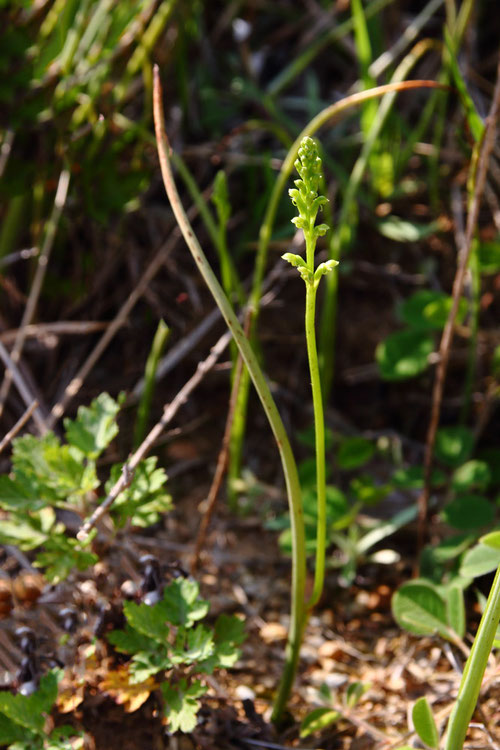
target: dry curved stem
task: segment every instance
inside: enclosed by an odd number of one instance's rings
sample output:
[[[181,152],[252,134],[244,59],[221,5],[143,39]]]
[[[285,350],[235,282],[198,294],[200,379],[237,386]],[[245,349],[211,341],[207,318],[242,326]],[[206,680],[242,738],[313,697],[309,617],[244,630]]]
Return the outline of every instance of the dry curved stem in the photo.
[[[500,104],[500,59],[497,71],[497,78],[490,110],[485,122],[485,128],[480,149],[474,190],[469,207],[463,244],[459,252],[459,260],[452,288],[452,305],[441,338],[432,395],[431,415],[426,440],[424,463],[424,488],[418,500],[419,513],[418,520],[417,561],[420,556],[420,552],[425,542],[431,477],[435,444],[440,415],[446,376],[454,330],[454,326],[464,285],[465,277],[471,253],[472,245],[477,225],[480,206],[486,182],[489,158],[494,147],[496,128]]]
[[[170,403],[165,406],[162,417],[149,433],[130,459],[124,464],[121,475],[105,499],[82,526],[77,535],[78,540],[83,542],[87,539],[90,532],[108,510],[116,499],[131,483],[137,466],[142,459],[146,456],[161,433],[171,421],[178,411],[201,381],[206,373],[213,367],[224,350],[228,345],[231,338],[230,332],[225,332],[212,349],[209,356],[203,361],[199,363],[193,376],[189,379]]]

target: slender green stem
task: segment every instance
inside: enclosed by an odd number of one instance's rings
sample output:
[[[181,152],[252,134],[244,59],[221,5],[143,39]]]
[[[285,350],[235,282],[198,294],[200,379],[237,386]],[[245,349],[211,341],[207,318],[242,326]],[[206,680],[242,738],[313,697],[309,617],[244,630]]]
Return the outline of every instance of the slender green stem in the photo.
[[[236,343],[249,372],[269,422],[279,450],[286,484],[290,515],[292,539],[292,594],[291,613],[284,672],[273,712],[273,721],[280,721],[290,693],[297,666],[304,623],[304,599],[306,566],[304,522],[301,493],[297,468],[286,431],[267,383],[247,338],[231,306],[208,262],[196,237],[183,208],[174,181],[170,163],[169,146],[165,130],[161,87],[158,70],[155,66],[154,77],[154,107],[155,127],[162,175],[166,191],[180,229],[199,270],[214,298]]]
[[[308,610],[312,609],[319,600],[323,589],[325,570],[326,524],[326,481],[325,458],[325,435],[323,405],[316,340],[315,319],[316,297],[317,286],[314,282],[306,285],[306,302],[305,325],[307,348],[312,390],[315,431],[317,506],[316,561],[313,591],[307,605]]]
[[[486,606],[480,622],[470,654],[465,666],[457,698],[449,721],[446,738],[445,750],[462,750],[470,720],[475,709],[487,663],[491,650],[500,619],[500,567],[497,572],[489,594]]]
[[[332,261],[322,264],[315,270],[315,251],[317,239],[328,231],[328,226],[324,224],[316,226],[316,219],[319,208],[327,203],[326,197],[318,193],[323,177],[321,171],[322,165],[316,144],[310,137],[305,137],[302,141],[295,166],[300,176],[295,182],[295,188],[289,191],[290,198],[298,211],[298,216],[291,220],[297,227],[303,230],[306,246],[306,262],[299,256],[288,252],[282,257],[297,268],[306,285],[305,325],[307,349],[312,391],[314,414],[316,462],[317,520],[316,559],[313,592],[306,606],[308,614],[319,600],[323,589],[325,569],[326,527],[326,489],[324,416],[315,328],[316,292],[322,276],[329,273],[337,263]]]

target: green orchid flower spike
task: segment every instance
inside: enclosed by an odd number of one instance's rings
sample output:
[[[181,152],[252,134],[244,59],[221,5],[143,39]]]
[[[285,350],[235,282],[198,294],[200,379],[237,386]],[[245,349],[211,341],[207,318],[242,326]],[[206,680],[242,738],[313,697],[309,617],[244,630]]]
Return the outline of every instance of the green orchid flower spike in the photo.
[[[318,212],[328,199],[318,193],[322,177],[322,165],[316,142],[311,137],[305,137],[301,142],[295,166],[300,178],[294,182],[295,188],[289,190],[289,195],[299,214],[291,220],[304,234],[306,249],[306,259],[294,253],[286,253],[281,257],[297,268],[306,285],[306,311],[305,318],[306,338],[313,399],[315,431],[317,497],[318,509],[315,576],[312,595],[305,607],[309,613],[321,596],[324,582],[326,533],[326,490],[324,417],[317,351],[315,324],[316,292],[322,276],[330,272],[339,262],[335,260],[328,260],[315,268],[315,250],[318,237],[325,235],[329,228],[326,224],[315,225]]]
[[[301,178],[294,182],[296,187],[288,191],[293,204],[297,207],[299,215],[291,220],[296,227],[303,230],[306,246],[306,261],[299,255],[291,253],[285,253],[282,258],[298,269],[301,276],[307,284],[317,287],[322,276],[332,270],[339,263],[334,260],[327,261],[314,268],[314,257],[317,238],[325,235],[329,228],[326,224],[315,225],[319,209],[328,201],[326,197],[318,193],[319,188],[322,177],[322,164],[316,143],[311,137],[305,137],[301,142],[295,167]]]

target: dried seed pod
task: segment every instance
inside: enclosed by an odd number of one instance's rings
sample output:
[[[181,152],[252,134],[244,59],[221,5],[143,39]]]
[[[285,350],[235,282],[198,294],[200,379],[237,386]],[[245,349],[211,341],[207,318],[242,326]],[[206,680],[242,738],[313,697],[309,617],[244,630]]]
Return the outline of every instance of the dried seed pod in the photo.
[[[141,557],[139,561],[143,569],[143,577],[141,583],[142,601],[151,606],[157,603],[162,597],[163,586],[162,585],[160,564],[154,556],[148,554]]]
[[[19,671],[16,678],[18,685],[18,693],[28,696],[34,693],[38,688],[40,676],[36,659],[34,655],[30,654],[23,657]]]
[[[62,626],[65,631],[69,633],[75,632],[78,622],[78,616],[76,611],[71,607],[66,607],[59,611],[59,616],[62,621]]]
[[[30,628],[26,626],[23,626],[16,629],[15,634],[19,642],[19,646],[21,650],[26,656],[30,656],[35,653],[37,646],[37,639],[34,631]]]

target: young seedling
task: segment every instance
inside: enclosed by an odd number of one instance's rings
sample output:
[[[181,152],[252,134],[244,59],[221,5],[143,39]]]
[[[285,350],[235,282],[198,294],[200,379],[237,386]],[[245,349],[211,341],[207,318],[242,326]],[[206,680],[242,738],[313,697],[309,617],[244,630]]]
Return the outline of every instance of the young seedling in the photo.
[[[304,234],[306,253],[305,261],[300,255],[286,253],[281,257],[297,268],[306,285],[305,331],[312,390],[315,430],[317,503],[317,537],[315,574],[313,591],[307,606],[308,611],[318,602],[323,588],[325,568],[326,527],[327,523],[326,500],[325,435],[323,406],[315,331],[316,294],[322,276],[329,273],[339,262],[331,259],[315,267],[315,250],[318,237],[325,235],[329,227],[324,224],[315,225],[318,211],[327,201],[326,197],[318,193],[322,166],[315,140],[306,136],[302,140],[295,166],[300,178],[294,182],[295,188],[289,190],[289,195],[299,215],[291,220]]]

